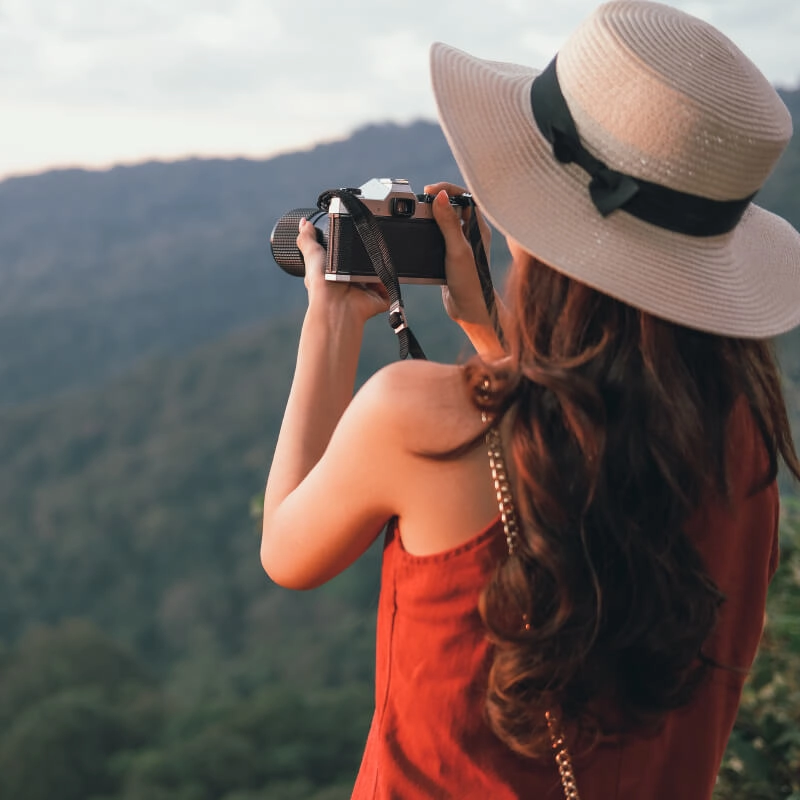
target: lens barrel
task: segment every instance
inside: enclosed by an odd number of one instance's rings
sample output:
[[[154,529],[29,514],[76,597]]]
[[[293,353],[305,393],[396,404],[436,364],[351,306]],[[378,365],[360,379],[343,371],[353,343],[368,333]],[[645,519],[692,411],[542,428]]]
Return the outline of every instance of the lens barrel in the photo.
[[[301,218],[306,218],[315,225],[318,241],[327,248],[327,240],[328,218],[327,213],[316,208],[297,208],[289,211],[279,218],[272,230],[270,237],[270,242],[272,254],[277,264],[286,272],[297,277],[303,277],[305,273],[305,266],[302,254],[296,244],[299,222]]]

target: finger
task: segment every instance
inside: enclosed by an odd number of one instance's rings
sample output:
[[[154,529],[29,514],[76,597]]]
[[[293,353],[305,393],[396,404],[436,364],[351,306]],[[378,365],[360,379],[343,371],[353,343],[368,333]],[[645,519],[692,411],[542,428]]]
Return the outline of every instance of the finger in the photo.
[[[299,232],[296,241],[297,246],[303,254],[304,258],[318,250],[324,250],[317,240],[316,230],[315,226],[304,217],[300,219],[298,227]]]
[[[462,228],[459,214],[449,201],[449,197],[446,191],[442,189],[435,196],[432,203],[432,210],[433,216],[445,236],[458,232],[460,233]]]
[[[448,195],[453,196],[464,194],[468,191],[463,187],[459,185],[447,182],[440,182],[427,185],[423,189],[426,194],[432,195],[436,195],[442,190],[446,191]]]
[[[323,279],[326,257],[325,250],[319,243],[315,226],[305,218],[301,218],[298,227],[298,235],[296,239],[297,246],[302,256],[305,267],[304,274],[304,283],[308,290],[314,282]]]
[[[464,235],[459,215],[451,205],[446,190],[440,190],[435,197],[432,206],[433,215],[440,229],[445,240],[445,245],[448,255],[453,256],[460,254],[465,248],[469,251],[469,245]]]

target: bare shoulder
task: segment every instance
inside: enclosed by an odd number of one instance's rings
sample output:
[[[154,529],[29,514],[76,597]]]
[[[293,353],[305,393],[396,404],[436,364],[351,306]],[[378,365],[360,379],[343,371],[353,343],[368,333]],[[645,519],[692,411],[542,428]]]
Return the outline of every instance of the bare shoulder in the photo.
[[[395,362],[383,368],[370,378],[353,401],[369,414],[376,414],[383,418],[386,424],[400,434],[408,448],[415,451],[446,450],[457,446],[478,433],[481,426],[479,413],[470,400],[462,367],[418,360]]]

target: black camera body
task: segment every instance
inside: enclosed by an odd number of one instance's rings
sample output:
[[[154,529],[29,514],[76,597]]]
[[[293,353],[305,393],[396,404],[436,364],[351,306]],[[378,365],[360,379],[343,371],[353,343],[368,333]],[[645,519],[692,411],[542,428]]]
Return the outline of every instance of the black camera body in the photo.
[[[408,180],[392,178],[370,179],[358,189],[349,190],[371,211],[384,238],[399,280],[403,283],[444,284],[446,280],[444,264],[445,246],[441,232],[432,214],[433,195],[414,195]],[[272,254],[279,266],[292,275],[304,276],[305,268],[302,255],[296,245],[299,220],[305,216],[315,227],[318,239],[327,251],[325,276],[327,280],[360,283],[380,281],[359,235],[352,217],[339,197],[333,196],[327,209],[305,208],[290,210],[277,221],[270,236]],[[450,198],[451,205],[458,211],[472,203],[469,194]]]

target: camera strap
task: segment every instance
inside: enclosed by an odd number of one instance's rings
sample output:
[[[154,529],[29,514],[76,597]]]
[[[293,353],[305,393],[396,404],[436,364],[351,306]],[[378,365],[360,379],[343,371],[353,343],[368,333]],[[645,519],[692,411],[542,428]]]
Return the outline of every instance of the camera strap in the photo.
[[[351,216],[374,270],[387,290],[390,302],[389,317],[389,324],[398,337],[401,361],[410,356],[415,359],[425,359],[426,357],[418,341],[409,327],[406,317],[398,278],[384,237],[372,213],[353,191],[348,189],[340,189],[323,192],[316,203],[321,210],[327,210],[332,198],[338,197]]]
[[[488,258],[478,220],[478,208],[472,200],[470,206],[470,214],[466,234],[472,250],[481,287],[484,301],[492,323],[501,345],[505,344],[496,304],[494,286],[492,281]]]
[[[426,359],[425,354],[408,324],[396,271],[383,235],[373,214],[351,188],[324,191],[317,200],[318,209],[327,211],[333,197],[339,198],[352,218],[374,270],[387,290],[390,301],[389,324],[398,337],[401,361],[410,356],[415,359]],[[486,252],[478,221],[478,209],[470,198],[470,212],[466,233],[473,252],[484,300],[493,325],[501,342],[504,342],[495,301],[495,293]]]

